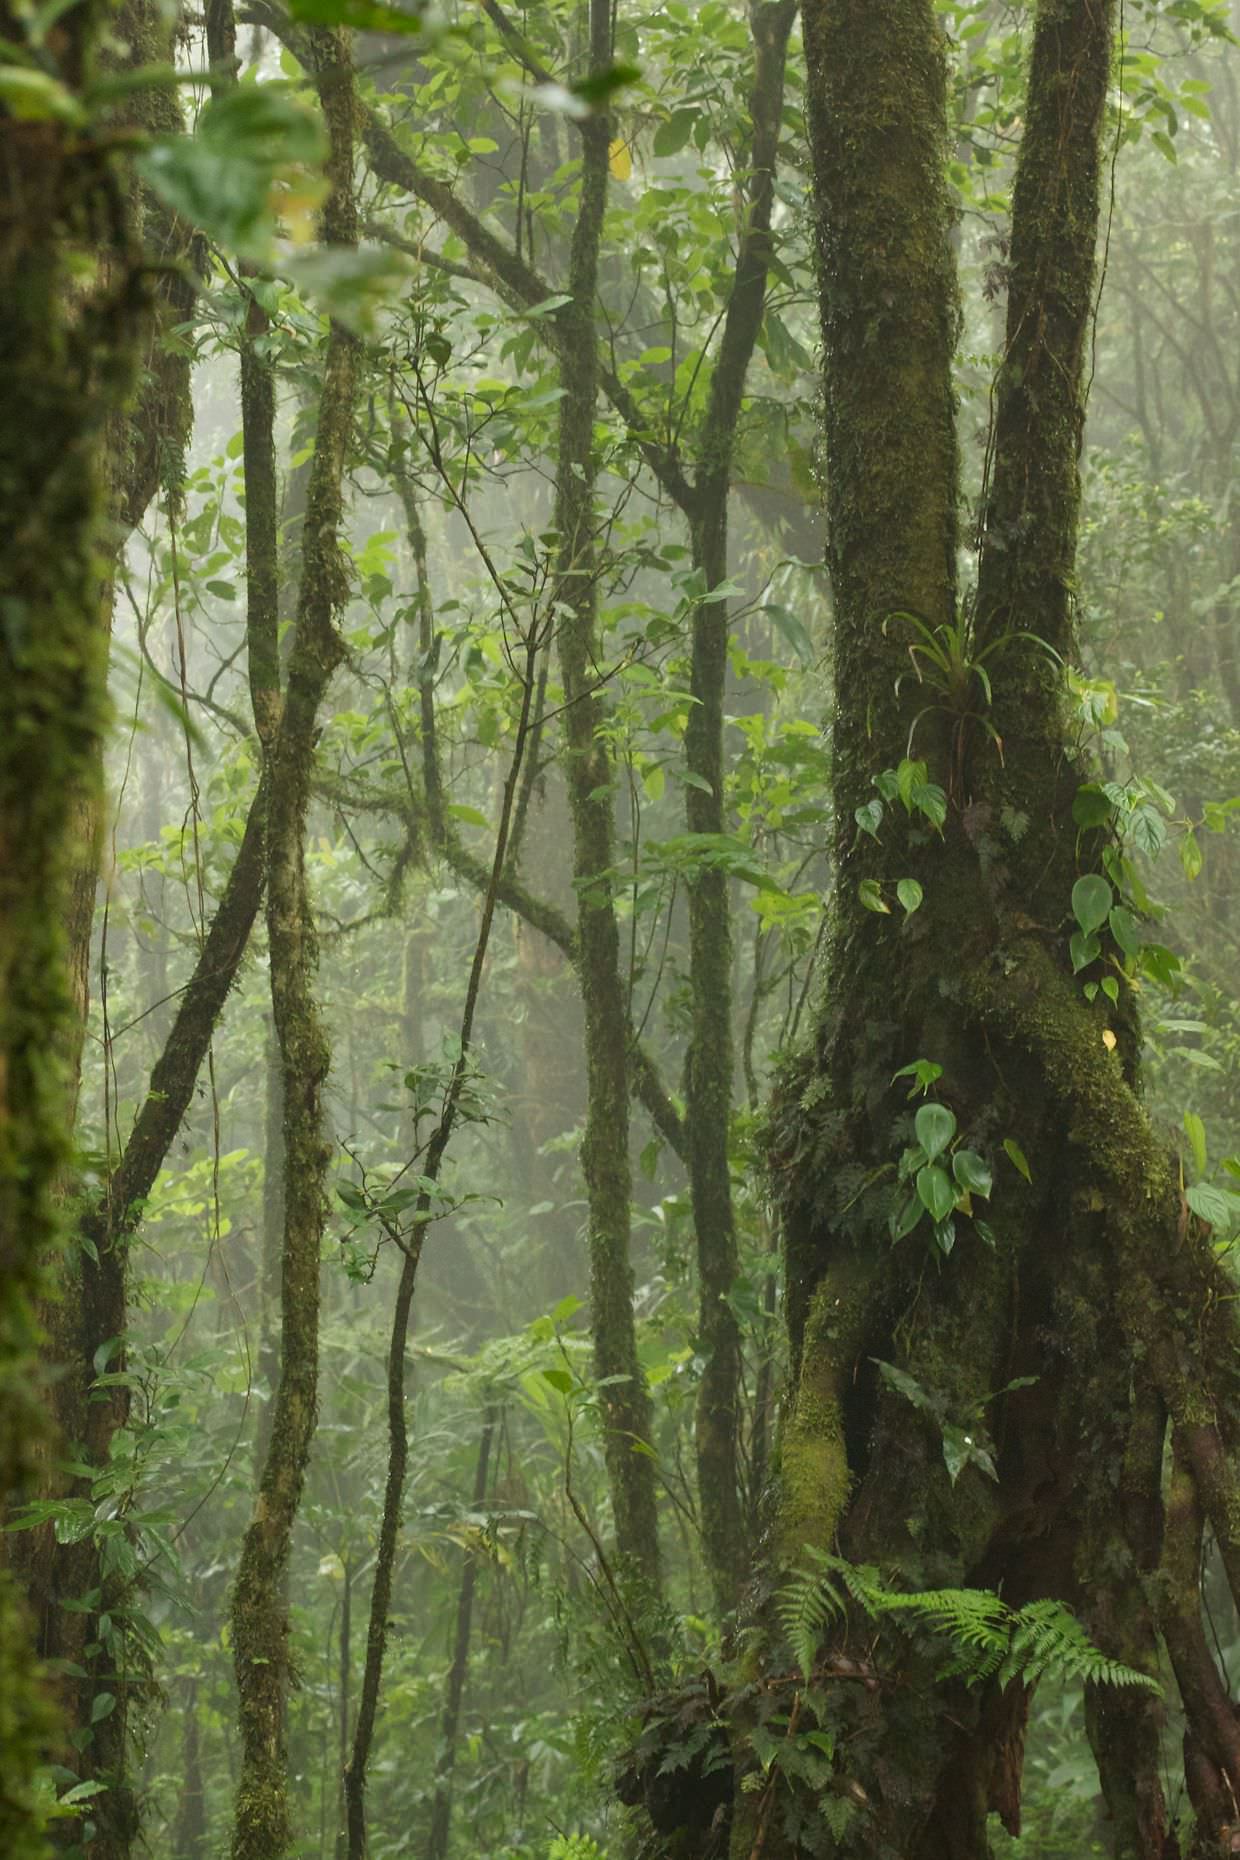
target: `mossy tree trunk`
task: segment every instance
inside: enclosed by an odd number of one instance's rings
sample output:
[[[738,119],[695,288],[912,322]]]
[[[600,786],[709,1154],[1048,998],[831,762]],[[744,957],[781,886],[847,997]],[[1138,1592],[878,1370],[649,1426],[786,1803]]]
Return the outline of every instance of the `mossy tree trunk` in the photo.
[[[811,1546],[835,1549],[910,1588],[971,1585],[1000,1590],[1009,1605],[1051,1595],[1073,1606],[1103,1649],[1148,1672],[1165,1646],[1186,1712],[1186,1781],[1198,1823],[1191,1854],[1224,1852],[1237,1841],[1237,1713],[1206,1644],[1198,1588],[1203,1531],[1213,1533],[1237,1590],[1237,1331],[1207,1231],[1192,1219],[1140,1102],[1133,994],[1088,1000],[1068,958],[1072,884],[1101,866],[1106,830],[1079,831],[1071,807],[1087,768],[1068,731],[1060,657],[1075,657],[1074,570],[1082,426],[1114,17],[1111,0],[1039,0],[1013,205],[1006,347],[996,388],[978,586],[967,598],[957,588],[957,445],[951,374],[958,306],[945,184],[945,57],[932,0],[812,0],[805,10],[824,349],[830,571],[835,598],[833,747],[838,885],[822,998],[812,1043],[783,1079],[771,1119],[771,1159],[782,1189],[793,1366],[768,1579],[784,1580]],[[815,1852],[909,1860],[986,1860],[990,1814],[1017,1829],[1027,1692],[938,1682],[933,1657],[881,1636],[873,1689],[823,1680],[820,1709],[839,1734],[831,1784],[837,1828]],[[989,1244],[963,1209],[948,1254],[931,1245],[929,1217],[895,1245],[888,1224],[908,1193],[893,1182],[916,1109],[892,1075],[921,1057],[944,1068],[931,1093],[994,1168]],[[1091,1693],[1087,1712],[1117,1860],[1163,1860],[1175,1852],[1158,1765],[1160,1707],[1148,1692]],[[952,697],[905,677],[912,629],[904,613],[932,629],[965,623],[964,659],[989,647],[993,702],[974,673]],[[807,1806],[786,1783],[737,1798],[732,1853],[774,1860],[798,1851],[786,1812]],[[875,839],[854,818],[904,756],[916,720],[915,750],[946,799],[942,828],[890,801]],[[994,1444],[997,1479],[971,1464],[949,1479],[941,1430],[877,1372],[876,1359],[914,1377],[950,1425],[984,1427]],[[895,906],[893,880],[909,876],[925,889],[916,914],[866,908],[863,889]],[[1006,1160],[1005,1139],[1029,1158],[1029,1183]],[[1169,1442],[1174,1474],[1165,1501],[1160,1475]]]
[[[105,638],[99,620],[107,550],[105,458],[109,431],[133,386],[149,309],[130,202],[93,134],[61,117],[0,117],[0,297],[5,307],[0,363],[0,504],[6,514],[0,552],[0,1120],[0,1489],[11,1499],[32,1488],[35,1449],[47,1440],[36,1358],[47,1269],[64,1238],[57,1204],[70,1155],[68,1105],[80,1038],[67,929],[73,910],[83,811],[89,816],[97,787],[105,716]],[[32,1668],[27,1621],[11,1574],[0,1570],[0,1847],[16,1859],[43,1850],[30,1797],[33,1770],[50,1723]],[[109,12],[104,6],[70,8],[57,25],[57,78],[76,95],[96,73]],[[74,257],[86,249],[101,258],[95,284],[85,295],[75,284]],[[29,26],[23,12],[0,6],[0,37],[21,46]]]
[[[568,303],[561,314],[561,386],[554,525],[558,536],[557,643],[564,690],[565,769],[573,828],[573,861],[578,900],[578,970],[585,1016],[586,1110],[581,1163],[585,1174],[595,1375],[606,1381],[601,1398],[605,1456],[612,1497],[617,1549],[656,1588],[660,1566],[653,1459],[647,1449],[652,1430],[649,1398],[637,1352],[634,1322],[630,1201],[628,1008],[613,890],[615,767],[605,726],[607,709],[599,687],[602,656],[597,626],[596,461],[594,429],[598,388],[598,349],[595,324],[599,258],[609,171],[610,119],[600,111],[581,121],[582,186],[569,260]],[[604,71],[612,58],[610,0],[590,0],[590,69]]]
[[[267,740],[266,892],[273,1020],[280,1053],[284,1173],[280,1359],[270,1433],[252,1516],[242,1546],[231,1614],[242,1750],[231,1850],[235,1860],[279,1860],[292,1846],[285,1713],[290,1658],[285,1579],[316,1419],[318,1374],[319,1260],[330,1155],[321,1100],[331,1058],[314,994],[315,934],[305,869],[305,839],[320,706],[344,650],[334,620],[349,591],[340,547],[344,480],[360,367],[360,343],[350,331],[333,322],[328,340],[303,538],[303,565],[294,638],[278,723]],[[329,137],[329,196],[323,217],[324,238],[340,248],[357,243],[353,187],[353,77],[348,33],[323,29],[311,34],[313,64]],[[274,663],[259,678],[256,703],[270,699]]]
[[[135,1803],[124,1779],[130,1690],[123,1629],[100,1641],[99,1618],[122,1620],[129,1599],[123,1574],[107,1564],[96,1536],[61,1544],[49,1524],[14,1537],[7,1548],[35,1616],[38,1653],[78,1676],[60,1682],[58,1703],[80,1773],[108,1784],[94,1805],[92,1852],[102,1860],[125,1854],[136,1829]],[[119,559],[129,535],[157,495],[177,500],[191,418],[188,349],[168,333],[191,312],[196,283],[188,263],[192,232],[126,172],[115,176],[135,250],[164,271],[155,284],[144,342],[136,355],[133,399],[111,409],[100,461],[107,520],[100,535],[94,599],[100,651],[106,657]],[[55,1436],[39,1459],[38,1496],[41,1500],[88,1498],[92,1477],[62,1471],[64,1457],[103,1471],[114,1434],[126,1417],[127,1393],[116,1387],[105,1397],[93,1392],[100,1352],[124,1332],[126,1315],[127,1233],[104,1239],[86,1230],[61,1256],[42,1315]],[[98,743],[95,767],[79,779],[71,794],[73,856],[64,918],[74,1009],[66,1044],[65,1121],[73,1127],[89,998],[89,964],[101,836],[102,742]],[[145,0],[128,0],[116,13],[106,54],[107,68],[128,71],[170,60],[176,19]],[[136,93],[120,112],[122,123],[155,134],[177,134],[183,127],[177,92],[166,86]],[[80,1828],[70,1819],[52,1829],[57,1846],[78,1843]],[[106,236],[96,247],[105,277],[119,264]],[[97,1718],[95,1700],[105,1693],[111,1707]],[[94,1595],[93,1608],[63,1607]],[[124,1368],[114,1354],[107,1367]]]
[[[696,1465],[702,1541],[720,1613],[734,1608],[747,1560],[746,1524],[739,1486],[740,1333],[730,1296],[739,1271],[729,1155],[734,1066],[731,972],[732,952],[730,883],[726,873],[705,861],[689,886],[690,1039],[686,1067],[686,1134],[699,1283],[699,1348],[704,1362],[695,1418]],[[761,0],[749,9],[755,66],[750,98],[751,127],[737,264],[695,459],[694,479],[687,501],[693,562],[702,574],[705,597],[694,611],[690,655],[691,710],[685,740],[687,826],[693,834],[720,835],[729,827],[724,794],[724,710],[730,634],[729,602],[714,593],[728,578],[728,508],[734,451],[746,380],[765,310],[778,145],[782,127],[785,61],[797,0]]]

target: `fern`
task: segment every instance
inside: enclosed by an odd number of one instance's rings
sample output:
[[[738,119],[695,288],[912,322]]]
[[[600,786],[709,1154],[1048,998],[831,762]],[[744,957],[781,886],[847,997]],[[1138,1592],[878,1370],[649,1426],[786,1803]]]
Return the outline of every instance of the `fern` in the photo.
[[[578,1833],[565,1836],[555,1836],[547,1851],[547,1860],[607,1860],[603,1850],[588,1834]]]
[[[816,1652],[827,1622],[843,1614],[844,1602],[832,1574],[851,1568],[840,1560],[807,1546],[807,1555],[814,1567],[808,1565],[777,1593],[776,1606],[781,1627],[805,1679],[810,1677]]]
[[[902,1624],[913,1620],[944,1639],[951,1654],[939,1671],[939,1678],[962,1677],[969,1686],[994,1678],[1003,1686],[1017,1680],[1031,1686],[1044,1677],[1086,1684],[1161,1690],[1154,1679],[1107,1656],[1094,1645],[1079,1622],[1063,1603],[1048,1597],[1012,1611],[993,1590],[953,1589],[910,1592],[885,1587],[877,1571],[820,1551],[810,1550],[811,1563],[778,1594],[779,1619],[804,1676],[808,1679],[825,1625],[843,1612],[842,1588],[871,1619],[894,1617]]]

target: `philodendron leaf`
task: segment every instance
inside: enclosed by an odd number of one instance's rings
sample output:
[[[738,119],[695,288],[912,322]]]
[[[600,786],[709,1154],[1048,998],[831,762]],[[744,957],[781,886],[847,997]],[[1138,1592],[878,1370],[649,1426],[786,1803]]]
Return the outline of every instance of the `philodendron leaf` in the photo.
[[[928,1102],[918,1109],[914,1122],[916,1136],[924,1151],[928,1163],[933,1163],[950,1142],[956,1130],[956,1118],[948,1107],[936,1102]]]
[[[889,1221],[889,1232],[893,1244],[901,1240],[916,1227],[923,1215],[925,1210],[918,1196],[913,1195],[908,1198],[900,1209],[892,1214]]]
[[[957,1183],[967,1192],[989,1199],[993,1183],[993,1173],[990,1166],[980,1154],[970,1149],[962,1148],[955,1151],[952,1157],[952,1169]]]
[[[1101,945],[1096,935],[1077,930],[1070,937],[1070,952],[1074,975],[1098,958],[1101,952]]]
[[[861,880],[858,889],[858,897],[863,906],[873,912],[890,915],[890,907],[884,900],[879,882],[872,879]]]
[[[1115,900],[1111,885],[1099,874],[1087,874],[1075,882],[1071,897],[1073,915],[1085,936],[1090,937],[1105,924]]]
[[[1140,952],[1142,941],[1139,924],[1134,916],[1121,905],[1112,906],[1109,916],[1109,928],[1118,946],[1125,955],[1136,958]]]
[[[909,916],[920,907],[924,897],[923,887],[916,879],[904,878],[898,881],[896,888],[898,900]]]
[[[918,1172],[916,1182],[917,1194],[935,1222],[943,1222],[956,1206],[957,1191],[950,1176],[941,1168],[936,1165],[927,1165]]]

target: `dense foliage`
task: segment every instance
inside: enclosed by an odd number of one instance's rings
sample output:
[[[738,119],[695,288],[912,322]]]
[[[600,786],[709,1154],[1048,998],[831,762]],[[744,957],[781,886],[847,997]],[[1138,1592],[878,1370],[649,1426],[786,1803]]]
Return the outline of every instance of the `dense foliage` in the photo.
[[[39,440],[86,473],[4,544],[9,589],[80,631],[81,690],[53,662],[41,832],[53,848],[11,913],[32,776],[7,745],[0,768],[0,1033],[29,1064],[31,1010],[44,1017],[29,1182],[9,1156],[11,1108],[0,1067],[0,1168],[23,1186],[0,1238],[28,1222],[0,1322],[0,1401],[39,1394],[54,1423],[33,1451],[1,1429],[9,1573],[31,1607],[0,1613],[0,1741],[19,1748],[3,1676],[40,1669],[60,1730],[0,1775],[6,1851],[106,1860],[482,1854],[518,1860],[727,1853],[735,1798],[745,1852],[857,1852],[885,1693],[1020,1701],[990,1833],[997,1855],[1124,1855],[1085,1737],[1112,1694],[1140,1701],[1166,1775],[1169,1839],[1212,1853],[1179,1778],[1180,1676],[1090,1608],[1091,1571],[1028,1595],[928,1549],[921,1579],[853,1544],[780,1541],[780,1400],[789,1369],[780,1209],[789,1115],[826,1127],[826,1087],[808,1079],[826,946],[855,904],[900,996],[942,923],[930,895],[956,822],[983,866],[1032,860],[1053,804],[972,809],[976,768],[1006,769],[1017,661],[1067,717],[1073,869],[1055,921],[1024,920],[1137,1074],[1183,1210],[1229,1287],[1240,1212],[1235,816],[1240,809],[1240,220],[1240,69],[1224,0],[1128,1],[1104,93],[1101,267],[1087,325],[1090,410],[1070,652],[1018,612],[988,640],[974,622],[979,546],[993,485],[1016,151],[1026,130],[1034,7],[940,0],[950,137],[937,183],[962,292],[943,286],[961,467],[958,612],[907,603],[878,616],[883,692],[846,730],[824,546],[824,441],[845,419],[822,360],[802,28],[790,1],[397,8],[376,0],[219,0],[179,18],[129,0],[117,9],[6,7],[0,68],[1,266],[46,265],[15,328],[56,395],[5,398],[5,510]],[[934,1465],[936,1508],[974,1519],[1003,1475],[1010,1413],[1042,1371],[920,1374],[917,1301],[1005,1244],[1007,1211],[1044,1164],[1011,1126],[951,1108],[960,1029],[945,993],[937,1049],[901,1051],[876,1084],[888,1149],[832,1166],[831,1206],[879,1230],[916,1289],[854,1377]],[[1187,1573],[1225,1710],[1240,1639],[1220,1545],[1208,1532]],[[105,801],[92,775],[101,609],[111,641]],[[21,177],[53,150],[79,192],[49,212]],[[5,592],[3,650],[32,682],[41,672]],[[0,709],[14,742],[40,712],[13,682]],[[41,994],[10,952],[35,923]],[[939,441],[914,426],[896,436],[914,467]]]

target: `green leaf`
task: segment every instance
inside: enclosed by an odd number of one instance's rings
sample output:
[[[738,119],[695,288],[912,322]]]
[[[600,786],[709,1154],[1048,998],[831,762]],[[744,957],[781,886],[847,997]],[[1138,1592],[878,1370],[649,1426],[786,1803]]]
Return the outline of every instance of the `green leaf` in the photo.
[[[461,821],[466,824],[482,828],[488,828],[490,824],[485,815],[472,806],[460,803],[447,804],[444,810],[447,817]]]
[[[1078,973],[1098,958],[1101,953],[1101,944],[1096,936],[1077,930],[1070,937],[1069,949],[1074,974]]]
[[[935,1404],[922,1385],[912,1374],[882,1359],[872,1358],[871,1360],[879,1371],[881,1379],[895,1392],[900,1395],[919,1411],[934,1415],[938,1412]]]
[[[897,897],[907,914],[911,915],[920,907],[924,896],[923,888],[917,880],[910,878],[905,878],[898,881],[896,887]]]
[[[240,84],[212,98],[202,110],[194,136],[178,135],[158,139],[135,162],[144,180],[163,200],[209,236],[236,251],[263,258],[269,251],[276,227],[272,203],[277,181],[294,186],[306,205],[321,201],[327,186],[320,172],[326,144],[319,122],[291,93],[286,83],[274,82]]]
[[[937,1102],[929,1102],[919,1107],[914,1120],[914,1127],[917,1139],[924,1151],[928,1163],[933,1163],[951,1140],[956,1130],[956,1118],[949,1108]]]
[[[1084,829],[1100,827],[1108,823],[1114,812],[1114,804],[1097,784],[1086,784],[1079,788],[1074,799],[1072,812],[1075,824]]]
[[[652,146],[655,157],[668,157],[679,153],[688,143],[700,112],[695,108],[679,108],[656,129]]]
[[[917,1194],[935,1222],[943,1222],[955,1207],[957,1196],[956,1188],[945,1170],[935,1165],[925,1165],[918,1173],[916,1181]]]
[[[1233,1224],[1234,1218],[1232,1199],[1222,1191],[1208,1184],[1200,1183],[1187,1188],[1185,1198],[1188,1206],[1198,1218],[1215,1229],[1226,1230]]]
[[[893,1075],[892,1084],[903,1077],[911,1077],[914,1081],[914,1085],[908,1094],[910,1098],[919,1090],[923,1093],[942,1076],[943,1070],[942,1066],[923,1058],[916,1060],[901,1068]]]
[[[778,603],[767,603],[760,611],[766,613],[794,650],[803,665],[808,665],[815,659],[813,643],[803,623],[794,611],[785,605]]]
[[[1179,851],[1181,864],[1186,877],[1190,881],[1195,880],[1202,870],[1203,856],[1195,832],[1189,828],[1180,843]]]
[[[110,1715],[115,1708],[116,1700],[115,1695],[107,1691],[96,1694],[92,1702],[90,1717],[90,1721],[92,1725],[100,1723]]]
[[[912,791],[912,806],[924,815],[936,829],[941,831],[946,819],[947,809],[947,799],[945,791],[937,784],[926,782],[915,784]]]
[[[55,121],[75,125],[85,121],[82,106],[64,84],[48,73],[11,64],[0,65],[0,100],[11,117],[23,121]]]
[[[1004,1138],[1002,1148],[1020,1175],[1032,1186],[1032,1180],[1031,1169],[1024,1152],[1016,1141],[1011,1138]]]
[[[952,1424],[944,1424],[942,1432],[943,1456],[953,1487],[962,1470],[969,1465],[975,1465],[989,1477],[997,1482],[998,1474],[990,1451],[970,1433]]]
[[[1071,907],[1075,918],[1085,936],[1089,937],[1106,923],[1115,900],[1111,885],[1100,874],[1087,874],[1076,881],[1071,894]]]
[[[556,1369],[545,1369],[541,1372],[545,1381],[558,1392],[566,1395],[572,1392],[575,1386],[574,1377],[565,1369]]]
[[[1108,922],[1110,931],[1117,945],[1126,956],[1136,958],[1140,952],[1142,939],[1137,919],[1124,907],[1117,904],[1110,910]]]
[[[962,1148],[954,1152],[952,1158],[952,1169],[956,1180],[964,1191],[986,1198],[990,1196],[993,1184],[993,1173],[990,1166],[980,1154],[970,1149]]]
[[[889,1233],[893,1244],[898,1242],[911,1233],[921,1220],[924,1210],[922,1203],[916,1194],[907,1199],[900,1210],[889,1217]]]
[[[876,798],[854,810],[854,819],[861,830],[877,839],[884,812],[883,802]]]
[[[880,883],[872,878],[860,882],[858,889],[859,902],[867,909],[877,913],[890,914],[890,907],[883,899]]]
[[[1183,1126],[1191,1147],[1195,1166],[1199,1174],[1204,1173],[1207,1165],[1207,1143],[1204,1123],[1199,1115],[1191,1111],[1185,1111],[1183,1119]]]

